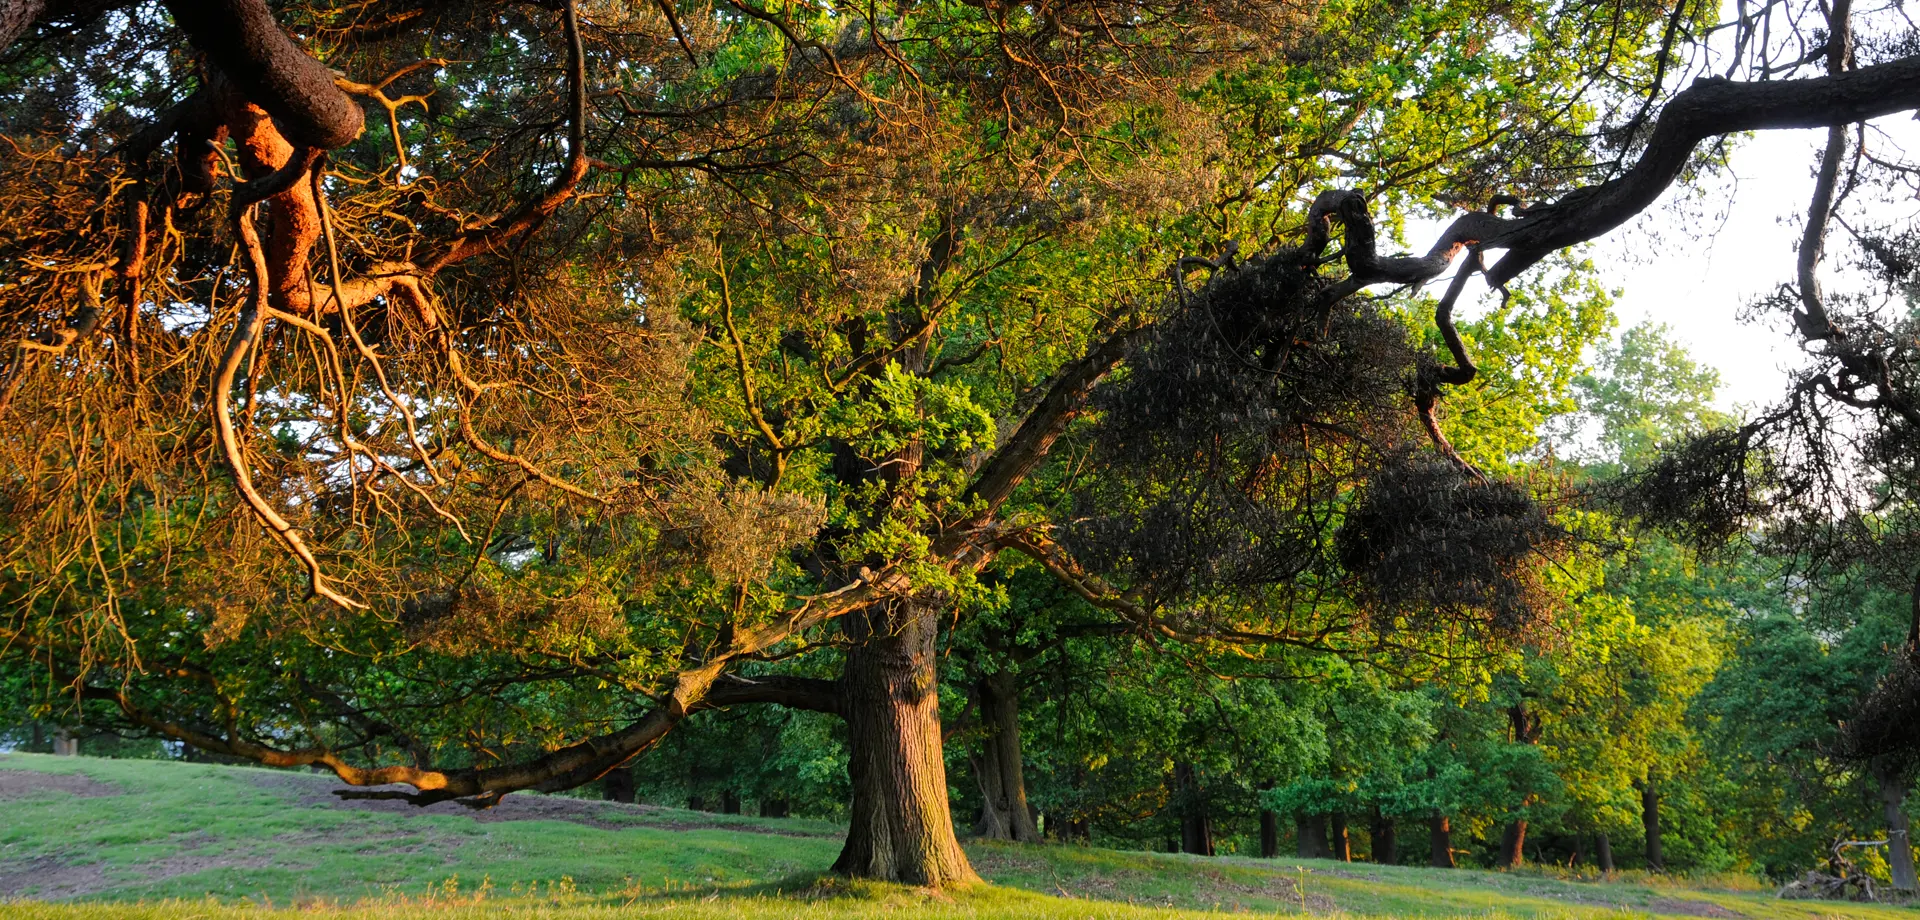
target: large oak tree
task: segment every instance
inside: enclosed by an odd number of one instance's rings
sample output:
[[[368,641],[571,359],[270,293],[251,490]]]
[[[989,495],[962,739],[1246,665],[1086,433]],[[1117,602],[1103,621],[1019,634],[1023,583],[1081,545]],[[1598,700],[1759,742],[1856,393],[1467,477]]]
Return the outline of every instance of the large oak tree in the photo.
[[[0,322],[14,344],[0,389],[0,536],[7,664],[99,717],[273,766],[320,765],[375,795],[488,803],[517,790],[577,787],[630,760],[699,708],[769,702],[839,714],[848,724],[855,802],[840,872],[931,885],[971,880],[947,807],[934,657],[939,628],[982,592],[980,573],[1008,550],[1037,562],[1126,628],[1165,639],[1338,648],[1398,629],[1513,631],[1538,607],[1528,550],[1557,533],[1523,487],[1469,466],[1443,435],[1442,396],[1477,376],[1451,315],[1474,274],[1503,289],[1554,253],[1621,227],[1684,175],[1704,142],[1746,130],[1847,125],[1920,107],[1920,57],[1853,52],[1844,4],[1827,30],[1827,75],[1666,85],[1707,12],[1652,4],[933,3],[862,9],[751,3],[102,3],[0,3],[8,156],[0,164]],[[1803,278],[1802,327],[1833,369],[1808,393],[1911,424],[1897,346],[1838,321]],[[1233,533],[1173,519],[1232,562],[1195,581],[1193,557],[1140,539],[1171,494],[1242,510]],[[1373,218],[1436,195],[1466,210],[1424,256],[1382,253]],[[1047,457],[1123,367],[1103,414],[1102,482],[1143,489],[1081,489]],[[1366,292],[1434,280],[1467,256],[1436,307],[1437,359]],[[1354,616],[1300,616],[1298,585],[1345,578]],[[784,674],[780,663],[817,648],[845,658],[836,680]],[[1464,550],[1439,554],[1411,519],[1438,523]],[[1551,199],[1501,216],[1514,194]]]

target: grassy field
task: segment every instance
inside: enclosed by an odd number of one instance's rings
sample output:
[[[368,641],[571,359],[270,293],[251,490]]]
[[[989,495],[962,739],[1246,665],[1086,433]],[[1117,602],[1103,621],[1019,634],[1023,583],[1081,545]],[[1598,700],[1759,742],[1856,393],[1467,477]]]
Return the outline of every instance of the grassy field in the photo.
[[[1724,920],[1920,920],[1920,908],[1776,900],[1767,889],[1556,878],[1541,874],[1434,870],[1314,861],[1190,857],[1063,846],[969,845],[968,852],[991,885],[950,894],[850,883],[819,875],[838,851],[838,827],[817,822],[730,817],[674,809],[517,794],[493,812],[472,812],[450,803],[423,810],[388,802],[342,803],[327,793],[337,784],[308,774],[192,764],[0,755],[0,915],[9,918],[261,918],[320,914],[333,919],[524,917],[560,920],[648,916],[741,920],[793,917],[846,920],[907,914],[922,917],[1162,918],[1289,913],[1358,917],[1515,918],[1709,917]]]

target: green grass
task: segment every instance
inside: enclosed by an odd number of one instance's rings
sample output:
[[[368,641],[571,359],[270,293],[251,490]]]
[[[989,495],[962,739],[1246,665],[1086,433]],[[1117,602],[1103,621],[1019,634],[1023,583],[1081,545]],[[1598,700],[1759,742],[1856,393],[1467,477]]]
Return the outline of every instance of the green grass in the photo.
[[[572,815],[583,820],[479,820],[471,813],[348,810],[331,803],[326,780],[301,774],[198,764],[6,755],[0,763],[0,888],[33,899],[0,903],[0,918],[123,920],[152,917],[263,918],[320,911],[330,918],[521,917],[566,920],[660,915],[723,920],[793,917],[847,920],[905,915],[933,918],[1168,918],[1240,914],[1555,920],[1659,916],[1719,917],[1728,920],[1920,920],[1920,910],[1874,905],[1781,901],[1755,886],[1579,880],[1526,872],[1450,871],[1318,861],[1205,858],[1063,846],[970,843],[968,852],[990,885],[946,894],[840,881],[819,874],[837,853],[839,827],[821,822],[746,818],[528,796],[508,800],[523,811]]]

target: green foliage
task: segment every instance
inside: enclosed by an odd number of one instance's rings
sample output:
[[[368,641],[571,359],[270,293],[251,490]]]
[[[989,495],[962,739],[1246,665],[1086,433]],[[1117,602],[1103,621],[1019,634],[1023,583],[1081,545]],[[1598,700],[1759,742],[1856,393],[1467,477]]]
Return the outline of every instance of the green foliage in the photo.
[[[1673,338],[1669,327],[1649,321],[1625,330],[1617,343],[1600,343],[1594,372],[1581,375],[1575,382],[1581,412],[1574,419],[1598,430],[1579,433],[1594,437],[1593,459],[1614,469],[1636,466],[1652,458],[1657,449],[1681,437],[1726,425],[1730,418],[1712,407],[1714,394],[1720,383],[1718,370],[1697,364]]]

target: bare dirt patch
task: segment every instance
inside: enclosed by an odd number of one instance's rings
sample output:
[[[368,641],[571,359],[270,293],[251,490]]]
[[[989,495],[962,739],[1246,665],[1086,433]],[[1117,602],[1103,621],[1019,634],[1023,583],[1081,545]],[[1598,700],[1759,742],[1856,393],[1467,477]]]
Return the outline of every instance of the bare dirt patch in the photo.
[[[105,879],[103,866],[97,864],[73,865],[48,857],[0,863],[0,898],[24,897],[30,894],[37,899],[48,900],[65,898],[95,892],[111,886]]]
[[[143,881],[152,882],[221,868],[256,868],[274,864],[272,858],[254,854],[187,853],[149,862],[131,870],[135,877],[109,878],[104,863],[68,863],[52,856],[19,861],[0,862],[0,899],[30,896],[41,901],[80,897]]]
[[[50,794],[71,794],[80,797],[96,797],[120,795],[126,791],[114,784],[99,781],[80,774],[45,773],[21,769],[0,769],[0,801]]]
[[[1745,920],[1746,915],[1711,902],[1675,899],[1662,899],[1651,902],[1647,907],[1650,912],[1660,914],[1693,916],[1713,918],[1717,920]]]
[[[1207,882],[1196,886],[1195,898],[1220,904],[1236,911],[1249,909],[1240,899],[1246,896],[1254,896],[1290,904],[1303,904],[1309,912],[1320,914],[1332,913],[1338,909],[1336,903],[1326,895],[1307,892],[1303,900],[1300,887],[1295,879],[1276,873],[1264,874],[1257,882],[1231,878],[1219,871],[1209,870],[1201,875]]]
[[[535,820],[558,820],[611,830],[639,827],[676,831],[712,829],[797,837],[821,836],[805,830],[770,827],[764,824],[691,821],[678,817],[676,811],[655,806],[622,804],[616,802],[534,794],[510,794],[491,808],[475,809],[456,802],[441,802],[421,807],[399,799],[346,799],[332,794],[342,786],[336,781],[320,775],[293,773],[263,773],[255,781],[264,788],[291,793],[300,805],[353,811],[386,813],[412,817],[431,815],[464,817],[480,823]],[[410,787],[396,785],[354,789],[366,792],[413,792]]]

